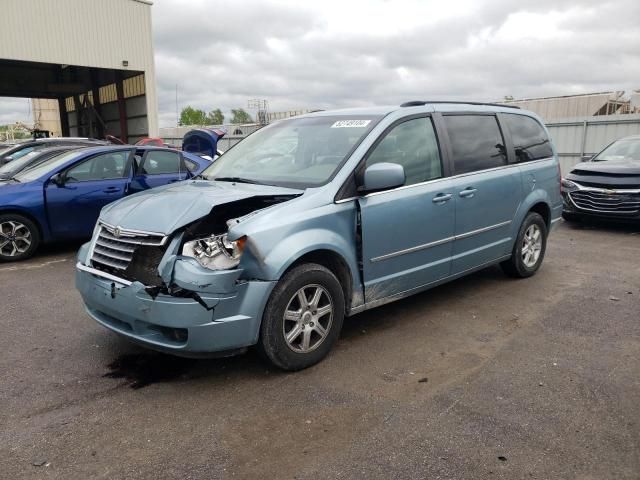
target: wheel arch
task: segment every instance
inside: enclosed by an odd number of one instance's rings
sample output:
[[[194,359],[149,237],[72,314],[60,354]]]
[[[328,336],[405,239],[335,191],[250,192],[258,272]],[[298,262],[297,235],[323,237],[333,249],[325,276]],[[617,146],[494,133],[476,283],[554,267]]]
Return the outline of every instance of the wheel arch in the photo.
[[[347,262],[341,254],[333,250],[325,248],[318,248],[304,253],[295,258],[285,269],[282,274],[283,275],[297,266],[307,263],[314,263],[323,266],[332,272],[338,280],[342,288],[345,301],[345,314],[348,314],[351,308],[351,301],[353,293],[353,276],[350,268]]]
[[[550,230],[551,222],[551,208],[546,202],[540,201],[530,207],[527,213],[531,212],[535,212],[541,215],[545,222],[548,231]]]
[[[548,193],[543,189],[537,189],[530,192],[522,202],[519,207],[514,219],[514,233],[517,234],[523,221],[528,213],[532,211],[540,214],[543,218],[548,229],[550,229],[552,213],[552,203]]]

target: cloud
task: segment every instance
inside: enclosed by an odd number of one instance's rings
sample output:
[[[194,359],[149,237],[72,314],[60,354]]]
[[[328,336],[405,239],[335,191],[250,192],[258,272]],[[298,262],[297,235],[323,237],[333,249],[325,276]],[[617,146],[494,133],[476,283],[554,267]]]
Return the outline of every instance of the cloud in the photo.
[[[27,124],[32,122],[32,118],[31,105],[28,99],[20,98],[0,98],[0,125],[11,124],[17,121],[22,122]]]
[[[207,16],[211,1],[186,8],[176,0],[166,0],[153,6],[156,29],[156,58],[161,124],[168,125],[175,123],[174,86],[178,85],[180,107],[189,104],[203,109],[245,107],[250,98],[267,98],[271,110],[306,108],[325,108],[396,103],[410,99],[462,99],[495,100],[508,95],[524,97],[634,88],[640,75],[640,34],[633,21],[640,17],[640,5],[635,1],[620,0],[607,3],[589,0],[566,2],[553,0],[437,2],[407,1],[243,2],[212,8],[218,13]]]
[[[640,7],[638,0],[518,0],[458,0],[451,2],[416,0],[327,0],[320,2],[301,2],[297,0],[244,0],[236,3],[216,0],[157,0],[152,7],[156,61],[156,78],[161,126],[176,125],[176,85],[178,90],[178,109],[188,105],[206,110],[221,108],[225,113],[238,106],[246,109],[248,100],[255,98],[268,100],[271,111],[391,104],[413,99],[499,100],[506,95],[521,97],[573,94],[597,91],[640,88],[640,31],[637,27]],[[7,112],[4,100],[0,111]]]

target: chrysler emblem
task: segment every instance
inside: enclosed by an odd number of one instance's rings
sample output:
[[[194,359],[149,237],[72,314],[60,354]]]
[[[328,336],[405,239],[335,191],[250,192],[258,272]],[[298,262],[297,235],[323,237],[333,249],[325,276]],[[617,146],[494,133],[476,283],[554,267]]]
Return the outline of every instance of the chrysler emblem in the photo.
[[[116,226],[113,233],[116,238],[119,238],[121,234],[121,230],[120,226]]]

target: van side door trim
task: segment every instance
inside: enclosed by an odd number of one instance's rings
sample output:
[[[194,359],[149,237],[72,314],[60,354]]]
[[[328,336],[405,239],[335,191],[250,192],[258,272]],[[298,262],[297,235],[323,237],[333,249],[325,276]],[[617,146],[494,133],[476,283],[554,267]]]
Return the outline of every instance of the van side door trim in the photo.
[[[433,247],[447,243],[451,241],[468,238],[475,235],[496,229],[511,224],[511,220],[506,221],[479,229],[463,233],[459,235],[449,237],[429,243],[416,246],[407,249],[401,250],[376,257],[370,259],[370,262],[376,262],[421,250]]]

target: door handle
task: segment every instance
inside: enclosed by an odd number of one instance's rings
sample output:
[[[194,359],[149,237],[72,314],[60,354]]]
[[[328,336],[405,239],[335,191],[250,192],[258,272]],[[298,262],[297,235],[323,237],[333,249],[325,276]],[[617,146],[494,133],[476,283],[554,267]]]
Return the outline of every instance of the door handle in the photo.
[[[439,204],[443,204],[444,203],[452,198],[452,194],[447,194],[439,193],[432,199],[433,203]]]
[[[120,188],[118,187],[109,187],[105,189],[104,188],[103,192],[108,193],[115,193],[120,191]]]
[[[472,187],[468,187],[466,188],[460,192],[459,191],[459,196],[465,198],[470,198],[474,196],[474,195],[477,191],[478,190]]]

